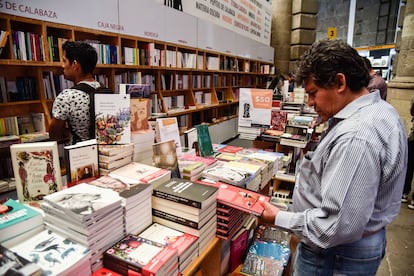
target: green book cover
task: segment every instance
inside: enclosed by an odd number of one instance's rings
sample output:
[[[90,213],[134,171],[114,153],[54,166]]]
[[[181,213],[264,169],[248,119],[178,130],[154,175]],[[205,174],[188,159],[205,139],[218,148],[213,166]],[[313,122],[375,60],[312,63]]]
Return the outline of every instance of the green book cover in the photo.
[[[208,125],[206,124],[200,124],[195,126],[197,130],[198,136],[198,144],[200,155],[200,156],[204,157],[205,156],[213,156],[214,154],[213,148],[210,135],[209,132]]]
[[[8,207],[8,211],[5,212],[0,214],[0,231],[11,226],[27,220],[31,219],[32,217],[41,216],[40,212],[37,211],[20,203],[19,202],[12,199],[8,199],[3,205],[5,205]]]

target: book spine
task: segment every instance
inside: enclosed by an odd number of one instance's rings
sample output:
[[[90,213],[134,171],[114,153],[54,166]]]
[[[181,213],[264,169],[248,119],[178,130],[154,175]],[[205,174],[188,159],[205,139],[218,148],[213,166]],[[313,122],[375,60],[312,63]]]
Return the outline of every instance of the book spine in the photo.
[[[114,271],[123,275],[133,275],[136,273],[131,273],[132,271],[136,272],[137,275],[141,275],[139,274],[142,273],[142,269],[139,267],[135,266],[129,262],[128,261],[117,258],[105,252],[104,254],[103,263],[104,267],[108,268]]]
[[[198,201],[184,198],[177,196],[165,193],[160,191],[154,190],[153,192],[153,196],[154,196],[165,199],[182,204],[194,207],[200,209],[202,208],[202,203]]]
[[[199,223],[193,221],[174,215],[155,209],[152,209],[152,212],[153,216],[159,217],[177,223],[196,229],[199,229]]]

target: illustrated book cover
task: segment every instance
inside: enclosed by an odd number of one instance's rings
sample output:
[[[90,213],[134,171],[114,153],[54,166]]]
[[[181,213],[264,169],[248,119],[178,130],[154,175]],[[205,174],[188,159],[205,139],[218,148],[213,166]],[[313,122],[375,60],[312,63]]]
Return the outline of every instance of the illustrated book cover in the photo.
[[[81,263],[87,263],[89,264],[90,250],[85,246],[49,230],[43,230],[43,231],[35,235],[23,242],[9,249],[41,267],[43,271],[43,275],[68,275],[80,266]],[[79,276],[83,273],[91,273],[89,265],[83,272],[79,272]]]
[[[39,202],[47,195],[52,194],[62,189],[62,183],[60,166],[58,149],[56,141],[51,141],[49,142],[40,142],[16,144],[11,145],[10,148],[13,170],[16,181],[16,188],[18,200],[22,203]]]
[[[175,263],[178,265],[178,255],[177,250],[171,248],[144,242],[134,235],[128,235],[112,246],[104,252],[103,260],[104,266],[114,271],[123,275],[129,275],[128,271],[134,271],[142,275],[148,276],[151,275],[167,275],[168,268]]]
[[[150,112],[150,100],[148,99],[132,98],[130,100],[131,122],[131,131],[133,132],[142,130],[146,130],[150,129],[149,122],[148,123]]]
[[[209,168],[203,171],[203,177],[213,180],[215,180],[223,182],[244,188],[246,184],[250,179],[251,178],[251,174],[247,172],[224,166],[225,165],[221,165],[219,166],[215,166],[211,168]]]
[[[141,163],[136,162],[132,162],[132,163],[117,169],[110,173],[109,176],[118,179],[123,182],[131,185],[140,183],[156,185],[156,184],[161,183],[170,179],[171,177],[171,171],[153,166]]]
[[[0,271],[0,275],[29,275],[38,276],[42,275],[42,270],[40,266],[12,251],[5,247],[0,244],[0,265],[1,263]]]
[[[158,186],[153,189],[153,196],[163,198],[176,202],[202,209],[208,206],[217,199],[218,191],[217,187],[208,186],[193,182],[192,181],[178,178],[172,178],[171,180]]]
[[[179,167],[176,149],[176,144],[173,139],[168,141],[164,141],[156,143],[152,145],[153,151],[153,158],[152,156],[154,166],[161,168],[166,169],[171,171],[171,177],[181,178]]]
[[[0,206],[4,209],[0,214],[0,244],[19,235],[34,228],[41,226],[43,223],[43,218],[40,212],[28,206],[12,199],[8,199],[8,200]]]
[[[56,209],[64,211],[66,215],[81,222],[83,222],[94,218],[103,213],[105,213],[109,210],[116,209],[118,205],[121,208],[121,199],[117,192],[112,190],[84,183],[79,184],[49,195],[44,198],[46,202]]]
[[[131,98],[150,98],[151,96],[151,85],[149,84],[141,84],[133,83],[135,84],[120,83],[119,86],[119,90],[120,94],[129,94]]]
[[[130,94],[121,95],[123,94],[95,94],[95,107],[96,139],[99,144],[126,144],[130,143],[131,130],[130,125],[131,116],[130,113]]]
[[[169,117],[167,118],[157,118],[156,121],[156,131],[159,135],[159,140],[156,142],[163,142],[171,140],[173,140],[175,144],[175,148],[176,150],[177,156],[181,155],[182,151],[182,147],[181,142],[179,131],[177,118],[175,117]]]
[[[77,184],[83,181],[91,180],[99,176],[98,151],[98,146],[95,138],[90,140],[84,141],[78,143],[74,145],[66,146],[64,148],[66,164],[67,178],[68,186]]]

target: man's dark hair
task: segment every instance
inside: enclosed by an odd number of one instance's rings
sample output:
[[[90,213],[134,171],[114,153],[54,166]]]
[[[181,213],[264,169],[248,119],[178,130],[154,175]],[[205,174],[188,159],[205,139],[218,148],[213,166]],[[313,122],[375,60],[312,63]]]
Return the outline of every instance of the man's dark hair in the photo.
[[[333,40],[323,39],[325,40],[316,41],[304,54],[299,61],[295,75],[296,80],[300,83],[307,79],[309,76],[313,77],[315,84],[321,87],[327,88],[332,87],[338,84],[336,76],[339,73],[343,73],[346,77],[347,86],[353,91],[358,91],[362,88],[367,86],[370,80],[370,76],[366,67],[363,57],[361,57],[357,51],[342,40]]]
[[[371,62],[367,57],[363,57],[366,67],[369,73],[373,68]]]
[[[66,41],[62,46],[62,50],[66,53],[64,54],[71,64],[75,59],[81,66],[83,74],[92,74],[96,66],[97,62],[97,54],[95,48],[89,44],[85,42],[79,41]]]

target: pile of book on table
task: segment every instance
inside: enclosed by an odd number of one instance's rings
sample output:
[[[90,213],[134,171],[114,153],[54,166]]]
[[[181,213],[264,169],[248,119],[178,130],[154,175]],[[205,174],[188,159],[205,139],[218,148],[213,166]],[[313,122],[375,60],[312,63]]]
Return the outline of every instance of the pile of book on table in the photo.
[[[152,203],[153,221],[170,227],[180,231],[185,232],[198,237],[199,252],[202,252],[215,237],[217,221],[217,201],[218,189],[215,187],[199,184],[191,181],[179,178],[172,178],[171,180],[158,186],[153,188]]]
[[[115,145],[111,144],[99,144],[98,147],[99,159],[98,157],[99,163],[99,175],[107,175],[113,171],[128,164],[132,162],[134,155],[134,146],[133,142],[128,144],[119,144]]]

